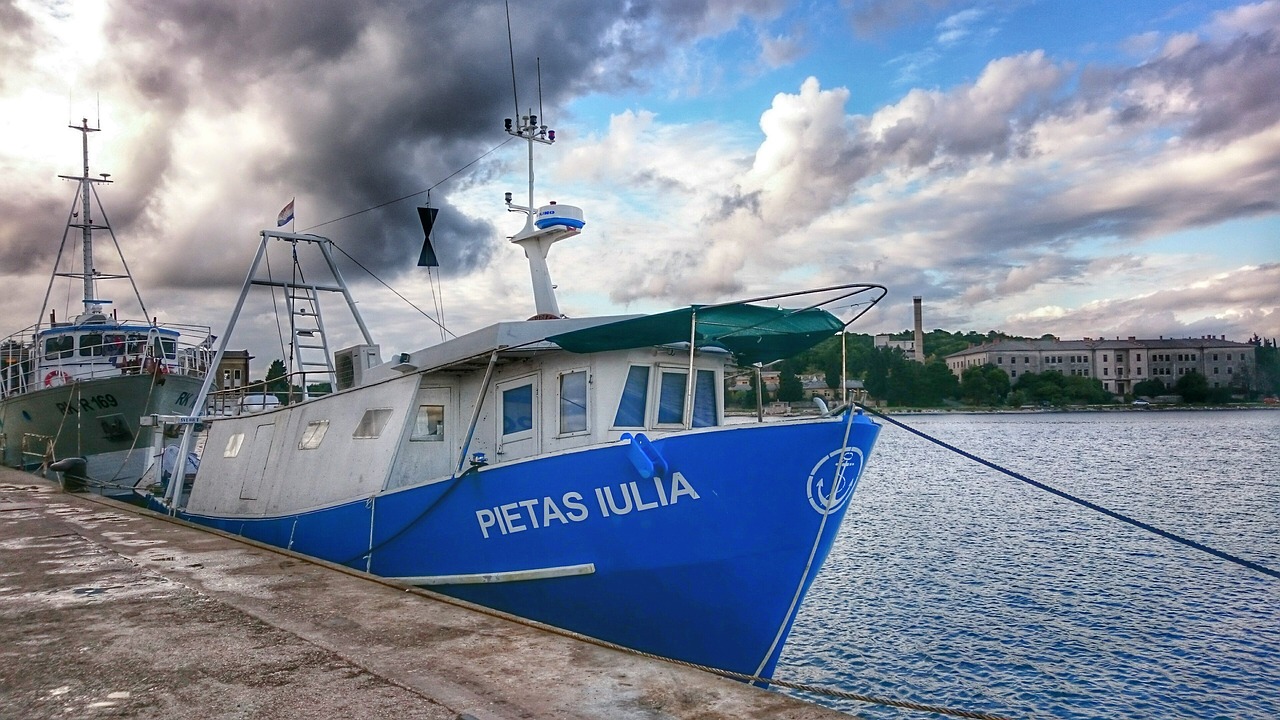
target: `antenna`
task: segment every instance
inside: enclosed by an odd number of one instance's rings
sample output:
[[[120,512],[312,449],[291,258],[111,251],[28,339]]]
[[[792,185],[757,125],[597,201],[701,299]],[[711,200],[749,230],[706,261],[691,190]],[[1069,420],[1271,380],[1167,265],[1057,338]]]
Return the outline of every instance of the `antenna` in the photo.
[[[509,50],[512,78],[514,109],[514,117],[519,118],[520,114],[516,83],[516,78],[514,58],[514,52],[510,17],[509,0],[505,1],[509,46]]]
[[[537,76],[537,82],[539,106],[539,116],[542,117],[544,122],[547,119],[543,110],[541,76],[540,67],[540,56],[536,58]]]

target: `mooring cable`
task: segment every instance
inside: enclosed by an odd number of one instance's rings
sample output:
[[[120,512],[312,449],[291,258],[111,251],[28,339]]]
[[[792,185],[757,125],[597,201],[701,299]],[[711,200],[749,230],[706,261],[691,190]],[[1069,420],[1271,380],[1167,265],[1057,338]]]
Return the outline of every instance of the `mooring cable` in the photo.
[[[1279,571],[1155,526],[1089,501],[1028,477],[961,449],[862,404],[855,403],[871,414],[924,439],[1013,478],[1087,508],[1173,541],[1280,580]]]

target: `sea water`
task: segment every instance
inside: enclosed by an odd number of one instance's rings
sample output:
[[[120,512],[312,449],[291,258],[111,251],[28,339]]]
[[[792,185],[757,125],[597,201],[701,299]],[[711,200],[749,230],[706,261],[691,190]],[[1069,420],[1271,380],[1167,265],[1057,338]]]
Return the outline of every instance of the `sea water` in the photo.
[[[887,423],[829,558],[800,612],[775,677],[863,694],[1022,718],[1280,718],[1280,581],[1113,519],[987,468]],[[1280,410],[1156,411],[906,415],[896,419],[1027,477],[1190,539],[1280,571]],[[867,718],[933,718],[937,715],[801,694],[808,699]]]

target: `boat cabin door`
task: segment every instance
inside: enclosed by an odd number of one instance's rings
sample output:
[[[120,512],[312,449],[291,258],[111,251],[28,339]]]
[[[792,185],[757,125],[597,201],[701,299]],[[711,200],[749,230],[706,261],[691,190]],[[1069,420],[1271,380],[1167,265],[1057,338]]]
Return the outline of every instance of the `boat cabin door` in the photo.
[[[540,386],[538,374],[533,374],[496,383],[497,417],[496,462],[505,462],[537,454],[540,449]]]
[[[456,461],[458,424],[450,387],[428,386],[419,388],[409,424],[407,443],[402,444],[401,455],[398,461],[399,468],[395,475],[417,480],[449,476],[452,472]]]

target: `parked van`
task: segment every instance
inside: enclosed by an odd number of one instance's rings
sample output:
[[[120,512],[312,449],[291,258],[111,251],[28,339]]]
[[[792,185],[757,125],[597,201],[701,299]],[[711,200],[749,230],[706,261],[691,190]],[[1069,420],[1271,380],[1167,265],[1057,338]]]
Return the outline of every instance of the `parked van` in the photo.
[[[281,404],[280,400],[273,394],[246,394],[240,401],[238,414],[255,413],[261,412],[279,407]]]

